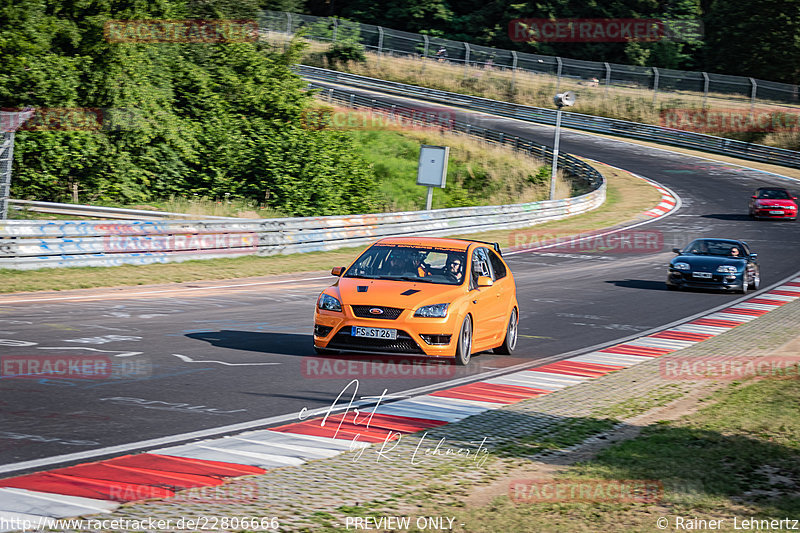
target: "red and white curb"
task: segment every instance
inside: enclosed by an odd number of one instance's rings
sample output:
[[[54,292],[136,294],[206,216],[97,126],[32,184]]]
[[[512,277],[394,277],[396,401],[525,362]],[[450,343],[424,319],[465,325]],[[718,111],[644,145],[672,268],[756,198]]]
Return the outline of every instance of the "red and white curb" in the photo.
[[[221,485],[229,478],[266,473],[268,469],[300,465],[311,460],[336,456],[341,453],[396,439],[402,435],[445,425],[482,412],[551,393],[688,347],[718,335],[800,298],[800,276],[764,293],[668,329],[564,360],[501,376],[383,405],[372,411],[331,415],[325,422],[319,417],[268,429],[254,431],[131,455],[0,480],[0,516],[1,524],[22,524],[22,520],[45,525],[47,518],[61,518],[112,512],[120,503],[153,498],[171,498],[184,489]]]
[[[638,175],[632,174],[643,179],[644,179],[652,184],[662,195],[660,203],[655,207],[644,212],[645,216],[656,218],[664,216],[677,208],[677,199],[670,191],[659,185]]]

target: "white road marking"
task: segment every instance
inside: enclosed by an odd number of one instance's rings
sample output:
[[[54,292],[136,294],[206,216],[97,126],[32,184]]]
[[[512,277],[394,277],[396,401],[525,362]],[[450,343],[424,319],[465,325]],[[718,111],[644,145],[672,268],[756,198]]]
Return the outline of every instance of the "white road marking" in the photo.
[[[171,354],[180,359],[184,362],[191,363],[215,363],[227,366],[259,366],[274,365],[278,365],[283,364],[278,362],[271,362],[249,363],[231,363],[222,361],[212,360],[193,360],[191,357],[179,354]]]
[[[130,352],[111,350],[105,350],[93,348],[85,347],[38,347],[38,349],[49,350],[76,350],[91,351],[109,353],[115,354],[114,357],[128,357],[138,355],[140,355],[144,352],[140,352],[130,351]]]

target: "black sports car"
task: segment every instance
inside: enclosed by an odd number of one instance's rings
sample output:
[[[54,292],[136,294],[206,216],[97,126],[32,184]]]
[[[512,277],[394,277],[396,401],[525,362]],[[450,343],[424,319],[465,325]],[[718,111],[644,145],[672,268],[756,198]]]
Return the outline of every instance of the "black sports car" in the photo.
[[[671,260],[666,283],[668,289],[675,290],[682,288],[733,290],[744,294],[750,289],[757,290],[760,283],[760,273],[756,253],[752,253],[746,242],[736,240],[712,238],[696,239],[682,250],[674,247],[673,251],[679,255]]]

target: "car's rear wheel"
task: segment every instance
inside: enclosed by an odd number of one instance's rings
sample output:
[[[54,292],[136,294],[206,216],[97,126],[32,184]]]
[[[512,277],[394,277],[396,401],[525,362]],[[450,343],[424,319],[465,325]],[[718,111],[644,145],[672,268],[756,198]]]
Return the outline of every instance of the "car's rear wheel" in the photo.
[[[518,321],[517,310],[515,307],[512,311],[507,327],[506,335],[502,345],[494,350],[496,353],[510,355],[514,350],[517,342],[518,334]]]
[[[471,358],[472,340],[472,323],[471,318],[468,314],[464,320],[460,329],[456,352],[455,361],[458,366],[467,366]]]
[[[666,284],[667,290],[671,291],[675,291],[679,290],[679,287],[676,285],[670,284]]]

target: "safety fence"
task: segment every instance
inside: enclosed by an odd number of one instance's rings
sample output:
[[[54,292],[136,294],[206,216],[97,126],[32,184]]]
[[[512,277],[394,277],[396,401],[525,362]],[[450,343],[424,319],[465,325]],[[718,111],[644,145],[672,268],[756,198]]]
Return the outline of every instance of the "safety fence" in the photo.
[[[303,29],[307,37],[321,42],[353,41],[362,44],[366,50],[392,55],[437,58],[437,52],[444,47],[447,62],[489,68],[550,75],[555,76],[558,85],[564,80],[581,80],[587,84],[606,89],[610,87],[632,88],[652,91],[654,105],[659,93],[695,92],[705,102],[710,95],[724,95],[743,100],[753,106],[758,102],[797,104],[800,100],[798,85],[756,79],[748,77],[580,60],[506,50],[397,30],[335,18],[321,17],[269,10],[262,12],[259,22],[261,30],[292,35]]]
[[[0,268],[19,269],[159,263],[249,255],[271,255],[323,251],[365,245],[381,237],[403,235],[437,236],[476,233],[480,231],[520,228],[585,212],[600,206],[605,200],[606,186],[601,174],[591,166],[567,154],[559,153],[558,164],[572,179],[582,180],[591,191],[573,198],[497,206],[484,206],[395,213],[255,220],[133,221],[60,221],[20,220],[0,221]],[[477,127],[454,120],[449,126],[453,129],[542,158],[553,157],[551,148],[493,130]],[[354,107],[373,107],[391,113],[391,106],[343,91],[329,90],[326,97]],[[420,115],[411,119],[422,125],[436,128],[440,126],[439,117]]]
[[[800,152],[703,134],[658,126],[570,112],[562,112],[562,126],[570,128],[669,144],[677,146],[800,169]],[[319,68],[300,65],[296,67],[298,74],[309,80],[348,85],[363,89],[370,89],[469,109],[542,124],[555,124],[557,110],[527,106],[389,81]]]

